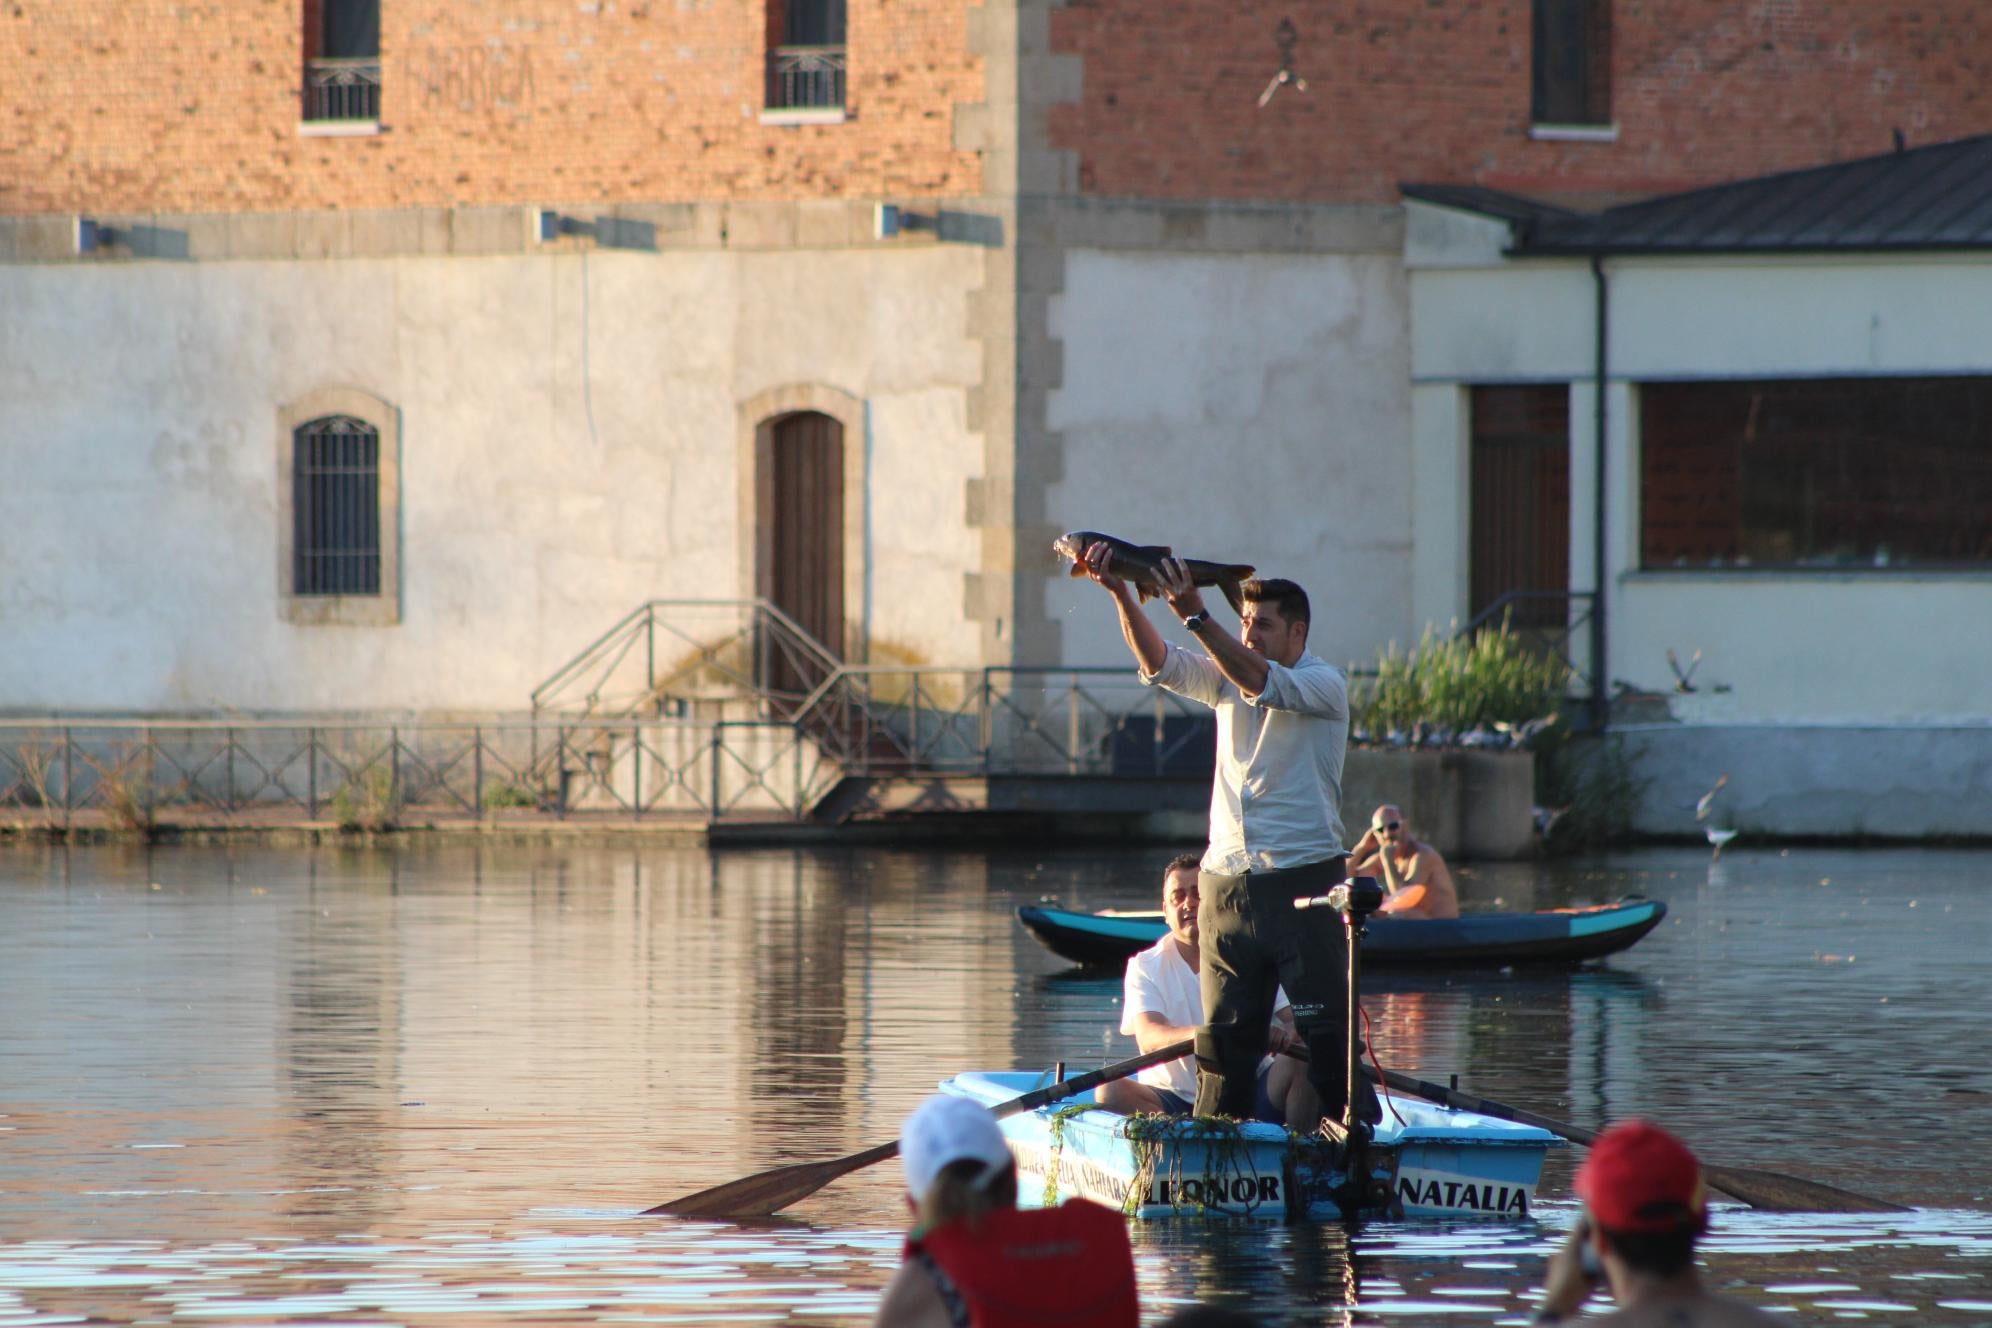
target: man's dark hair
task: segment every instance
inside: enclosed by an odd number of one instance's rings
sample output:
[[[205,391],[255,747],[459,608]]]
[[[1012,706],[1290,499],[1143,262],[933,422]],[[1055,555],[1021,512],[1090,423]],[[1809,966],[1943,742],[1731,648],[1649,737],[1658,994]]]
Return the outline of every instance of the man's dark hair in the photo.
[[[1603,1233],[1608,1244],[1633,1269],[1660,1277],[1671,1277],[1689,1267],[1693,1260],[1695,1244],[1706,1229],[1705,1221],[1684,1220],[1684,1225],[1676,1229],[1657,1232],[1617,1232],[1605,1228]]]
[[[1194,873],[1200,870],[1201,860],[1200,855],[1189,853],[1183,853],[1175,856],[1166,864],[1164,872],[1164,878],[1179,870],[1188,870]]]
[[[1307,594],[1296,582],[1282,578],[1253,578],[1241,584],[1241,597],[1245,602],[1271,603],[1286,623],[1311,623],[1311,612]]]

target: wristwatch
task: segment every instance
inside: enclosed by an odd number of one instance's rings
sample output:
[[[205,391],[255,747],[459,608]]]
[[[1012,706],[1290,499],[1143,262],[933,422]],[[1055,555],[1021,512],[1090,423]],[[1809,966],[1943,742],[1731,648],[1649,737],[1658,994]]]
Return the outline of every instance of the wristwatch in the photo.
[[[1199,611],[1190,615],[1182,620],[1184,628],[1193,634],[1199,631],[1208,620],[1208,612]]]

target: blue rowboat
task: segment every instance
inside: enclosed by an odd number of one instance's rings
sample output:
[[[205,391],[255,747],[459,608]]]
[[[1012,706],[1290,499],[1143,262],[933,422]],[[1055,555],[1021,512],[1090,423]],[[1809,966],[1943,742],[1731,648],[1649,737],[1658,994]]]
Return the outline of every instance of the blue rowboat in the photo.
[[[1598,906],[1537,912],[1468,914],[1454,919],[1394,919],[1387,916],[1370,916],[1361,950],[1364,969],[1479,965],[1574,964],[1624,950],[1655,928],[1667,913],[1664,902],[1635,898]],[[1119,965],[1166,934],[1161,912],[1090,913],[1034,905],[1017,908],[1019,920],[1030,934],[1054,953],[1081,965]]]
[[[1564,1141],[1543,1129],[1393,1095],[1376,1130],[1359,1212],[1346,1214],[1338,1195],[1348,1193],[1346,1163],[1333,1144],[1265,1123],[1202,1122],[1189,1118],[1128,1117],[1096,1107],[1063,1103],[1005,1117],[999,1122],[1017,1162],[1022,1205],[1041,1206],[1077,1196],[1093,1199],[1143,1220],[1183,1216],[1321,1220],[1374,1216],[1519,1219],[1530,1215],[1546,1151]],[[1049,1075],[999,1071],[964,1073],[942,1082],[940,1089],[994,1107],[1049,1083]]]

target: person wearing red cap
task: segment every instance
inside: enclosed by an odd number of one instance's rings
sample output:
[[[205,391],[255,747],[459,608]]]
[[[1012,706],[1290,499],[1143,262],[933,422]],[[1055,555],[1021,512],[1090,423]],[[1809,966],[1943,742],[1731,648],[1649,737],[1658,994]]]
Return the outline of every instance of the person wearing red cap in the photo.
[[[1573,1185],[1587,1209],[1564,1246],[1551,1260],[1544,1298],[1534,1322],[1554,1325],[1575,1314],[1602,1277],[1618,1305],[1614,1312],[1585,1322],[1624,1328],[1761,1328],[1778,1320],[1738,1299],[1715,1295],[1704,1288],[1694,1263],[1695,1244],[1707,1228],[1706,1189],[1698,1159],[1678,1138],[1650,1122],[1631,1121],[1612,1127],[1597,1138]]]
[[[903,1124],[899,1146],[907,1180],[907,1201],[916,1219],[901,1266],[882,1298],[874,1328],[1003,1328],[1044,1325],[1072,1328],[1137,1328],[1139,1309],[1134,1264],[1123,1214],[1078,1198],[1052,1209],[1019,1210],[1015,1164],[995,1116],[979,1102],[944,1094],[927,1099]]]

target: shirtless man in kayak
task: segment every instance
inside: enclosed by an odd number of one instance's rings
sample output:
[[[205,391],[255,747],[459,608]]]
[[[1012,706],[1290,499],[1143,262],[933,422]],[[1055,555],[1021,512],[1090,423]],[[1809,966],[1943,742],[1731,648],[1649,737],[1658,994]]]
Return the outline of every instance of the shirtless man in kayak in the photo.
[[[1369,828],[1350,854],[1349,875],[1372,875],[1384,884],[1387,898],[1377,915],[1407,918],[1451,919],[1459,916],[1457,894],[1448,867],[1436,849],[1412,836],[1407,818],[1398,806],[1387,804],[1375,808]]]
[[[1134,1037],[1143,1052],[1192,1038],[1204,1015],[1200,983],[1198,855],[1183,854],[1166,865],[1163,881],[1163,915],[1169,931],[1155,944],[1128,959],[1120,1031]],[[1304,1132],[1314,1129],[1321,1115],[1320,1103],[1299,1060],[1278,1053],[1299,1041],[1291,1006],[1283,990],[1275,990],[1275,1013],[1269,1032],[1270,1058],[1259,1067],[1254,1116]],[[1136,1079],[1115,1080],[1096,1090],[1096,1100],[1108,1109],[1124,1113],[1190,1114],[1197,1088],[1193,1058],[1188,1056],[1143,1070]]]

